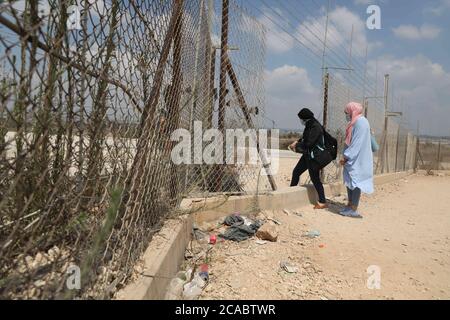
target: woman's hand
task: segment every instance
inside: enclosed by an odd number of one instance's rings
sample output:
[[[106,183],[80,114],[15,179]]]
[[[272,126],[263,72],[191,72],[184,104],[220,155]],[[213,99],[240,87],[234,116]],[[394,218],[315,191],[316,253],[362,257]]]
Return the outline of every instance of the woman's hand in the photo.
[[[344,158],[342,158],[339,163],[340,163],[340,165],[344,166],[347,162],[348,160]]]
[[[289,149],[294,150],[295,150],[296,144],[297,146],[297,141],[294,141],[290,146],[289,144]]]

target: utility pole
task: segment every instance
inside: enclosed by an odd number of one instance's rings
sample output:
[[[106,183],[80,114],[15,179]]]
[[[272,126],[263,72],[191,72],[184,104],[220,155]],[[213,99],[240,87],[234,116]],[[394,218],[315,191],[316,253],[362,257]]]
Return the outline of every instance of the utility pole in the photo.
[[[325,64],[326,50],[328,33],[329,17],[330,0],[328,0],[327,3],[326,23],[325,27],[324,44],[322,60],[322,78],[323,80]]]

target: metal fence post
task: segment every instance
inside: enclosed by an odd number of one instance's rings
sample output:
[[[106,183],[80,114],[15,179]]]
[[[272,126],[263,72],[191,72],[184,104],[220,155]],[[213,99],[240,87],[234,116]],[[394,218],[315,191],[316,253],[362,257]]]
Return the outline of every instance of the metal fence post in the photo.
[[[327,129],[328,121],[328,106],[329,86],[329,74],[330,73],[326,72],[324,78],[324,90],[323,95],[324,93],[323,110],[323,126],[325,130]],[[324,180],[325,176],[324,170],[322,169],[320,173],[322,181]]]
[[[441,166],[441,139],[439,139],[438,148],[437,162],[437,166],[436,170],[440,170]]]
[[[242,91],[239,85],[237,77],[232,66],[231,62],[227,56],[227,67],[229,78],[230,76],[231,83],[234,89],[248,126],[249,128],[253,128],[253,122],[250,115],[249,109],[246,102]],[[259,139],[257,136],[256,140],[257,146],[258,155],[259,154],[268,178],[270,184],[273,191],[277,190],[277,186],[275,180],[272,175],[269,169],[270,168],[270,164],[265,156],[264,150],[260,150]]]
[[[199,79],[197,78],[199,58],[199,54],[201,37],[201,33],[202,29],[201,29],[204,17],[203,18],[204,12],[204,0],[200,0],[200,17],[197,28],[197,37],[195,40],[195,45],[194,68],[194,74],[192,88],[192,93],[190,101],[189,129],[189,131],[194,138],[193,127],[194,129],[194,111],[196,110],[197,106],[198,89],[197,88]],[[186,189],[189,181],[190,166],[186,166],[185,179],[185,184],[184,188]],[[195,149],[193,152],[195,156]],[[180,58],[177,59],[180,60]]]
[[[398,156],[400,141],[400,126],[399,124],[397,135],[396,151],[395,158],[395,172],[398,172]]]
[[[229,0],[223,0],[222,11],[221,39],[221,44],[220,67],[220,79],[219,102],[219,113],[218,126],[220,131],[223,131],[225,128],[225,113],[227,86],[227,58],[228,44],[229,22]]]
[[[216,55],[216,49],[213,44],[210,38],[209,40],[211,45],[207,47],[207,52],[204,54],[209,55],[209,65],[208,67],[209,75],[207,75],[208,79],[209,89],[207,97],[208,105],[207,112],[208,112],[207,116],[207,120],[208,128],[213,128],[213,118],[215,99],[214,88],[215,90],[215,77]],[[207,19],[209,36],[211,39],[212,29],[213,28],[212,24],[214,12],[214,0],[208,0],[208,12]]]
[[[364,115],[367,120],[368,118],[368,113],[369,105],[368,98],[364,98]]]
[[[178,129],[180,116],[180,108],[181,92],[178,88],[182,86],[183,80],[182,69],[183,21],[184,15],[183,8],[184,0],[181,0],[179,5],[181,6],[180,11],[177,17],[175,24],[173,40],[173,66],[172,83],[170,92],[171,100],[169,104],[169,112],[172,114],[169,119],[172,123],[168,127],[173,130]],[[179,187],[177,179],[177,167],[170,160],[171,172],[170,194],[172,199],[177,199],[179,191]],[[188,178],[188,170],[189,166],[186,166],[185,181],[186,182]],[[172,148],[173,142],[169,142],[170,148],[165,152],[169,152]],[[196,95],[195,88],[193,94]],[[185,183],[184,189],[187,188]]]
[[[389,76],[387,73],[385,76],[385,92],[384,90],[385,98],[385,105],[384,103],[385,111],[385,120],[384,124],[385,138],[384,151],[384,155],[383,159],[385,162],[383,165],[383,174],[386,167],[388,174],[390,170],[389,159],[389,145],[388,141],[389,133],[388,135],[389,126],[388,107],[389,85]]]
[[[165,67],[169,56],[170,50],[174,36],[175,31],[179,17],[182,13],[183,7],[183,0],[179,1],[175,1],[173,10],[169,26],[164,42],[160,58],[157,67],[154,78],[153,85],[150,95],[150,99],[144,107],[141,117],[140,132],[142,133],[146,124],[147,124],[147,120],[151,120],[153,117],[157,107],[159,101],[161,88],[163,80]]]
[[[420,149],[420,140],[418,136],[416,138],[416,149],[414,153],[414,172],[416,173],[418,170],[418,164]]]
[[[387,143],[388,137],[388,102],[389,80],[389,76],[387,73],[385,76],[384,103],[384,107],[385,111],[384,120],[384,124],[383,139],[381,151],[378,161],[377,160],[376,172],[378,172],[378,168],[381,161],[381,173],[385,172],[386,163],[390,162],[389,161],[387,152],[388,142]]]
[[[327,71],[324,77],[324,91],[323,118],[323,126],[326,130],[327,129],[328,121],[328,105],[329,85],[329,74]]]
[[[416,149],[414,153],[414,172],[416,173],[418,170],[418,161],[420,150],[419,151],[420,147],[420,121],[418,121],[417,124],[417,128],[416,145]]]
[[[407,158],[409,146],[409,134],[408,132],[406,136],[405,149],[403,163],[403,171],[406,171],[410,169],[408,168],[407,167]]]
[[[225,116],[226,112],[225,108],[226,104],[227,86],[227,59],[228,45],[229,23],[229,0],[222,0],[222,12],[221,35],[221,43],[220,68],[219,91],[218,129],[224,136],[225,130]],[[218,166],[217,188],[220,192],[222,188],[222,176],[224,172],[223,164]],[[226,156],[226,148],[224,143],[223,150],[222,159],[222,163],[224,163]]]

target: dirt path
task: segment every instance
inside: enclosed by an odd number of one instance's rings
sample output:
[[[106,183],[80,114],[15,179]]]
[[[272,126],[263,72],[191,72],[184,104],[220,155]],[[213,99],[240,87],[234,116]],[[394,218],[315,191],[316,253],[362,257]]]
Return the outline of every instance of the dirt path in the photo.
[[[202,299],[450,299],[450,177],[411,176],[407,179],[379,187],[374,195],[363,198],[361,210],[365,218],[360,221],[339,216],[328,211],[314,212],[309,206],[297,209],[303,216],[276,211],[273,216],[282,223],[279,227],[279,240],[275,243],[257,244],[254,238],[239,244],[228,242],[218,244],[213,251],[210,269],[212,280],[202,295]],[[381,269],[381,290],[371,290],[367,289],[367,268],[373,265]],[[297,273],[289,274],[280,269],[280,261],[288,261],[299,269]],[[321,236],[315,239],[304,237],[306,232],[319,229]],[[343,199],[336,199],[343,203]]]

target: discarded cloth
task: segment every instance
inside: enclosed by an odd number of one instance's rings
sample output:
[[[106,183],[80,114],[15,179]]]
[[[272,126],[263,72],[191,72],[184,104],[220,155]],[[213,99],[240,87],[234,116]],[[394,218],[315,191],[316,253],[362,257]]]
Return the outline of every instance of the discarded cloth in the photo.
[[[256,223],[249,226],[243,225],[236,225],[232,226],[223,233],[225,234],[218,235],[221,237],[226,240],[229,240],[239,242],[244,241],[250,238],[255,235],[261,225],[258,223]]]
[[[236,215],[232,215],[225,218],[224,224],[230,226],[223,234],[218,236],[224,239],[239,242],[244,241],[250,238],[255,235],[258,230],[262,225],[261,221],[257,221],[249,225],[245,224],[245,220],[241,217]]]
[[[224,221],[224,224],[228,226],[232,226],[238,224],[236,225],[244,224],[244,220],[241,216],[235,215],[231,215],[227,217],[226,217]]]

